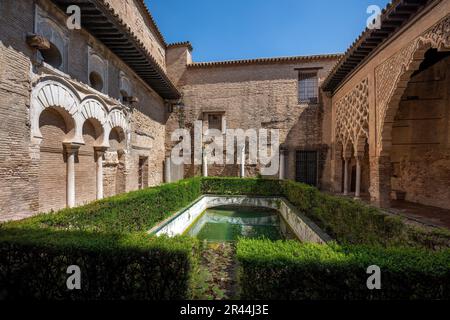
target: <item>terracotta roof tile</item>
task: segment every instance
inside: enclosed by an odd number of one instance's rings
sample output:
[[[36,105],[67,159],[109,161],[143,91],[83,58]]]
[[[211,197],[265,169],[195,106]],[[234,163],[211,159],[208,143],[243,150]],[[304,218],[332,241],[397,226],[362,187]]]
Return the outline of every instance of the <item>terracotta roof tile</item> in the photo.
[[[282,62],[280,63],[289,62],[306,62],[320,60],[330,60],[342,58],[342,54],[325,54],[323,55],[295,56],[287,57],[261,58],[254,59],[236,60],[223,61],[211,62],[195,62],[187,66],[190,68],[210,67],[223,66],[245,65],[258,64],[266,64],[275,63]]]
[[[323,87],[326,91],[334,92],[345,79],[359,66],[370,57],[373,52],[383,43],[395,34],[409,21],[427,6],[436,1],[428,0],[392,0],[381,13],[381,29],[373,29],[366,28],[347,50],[339,62],[338,62],[324,82]]]

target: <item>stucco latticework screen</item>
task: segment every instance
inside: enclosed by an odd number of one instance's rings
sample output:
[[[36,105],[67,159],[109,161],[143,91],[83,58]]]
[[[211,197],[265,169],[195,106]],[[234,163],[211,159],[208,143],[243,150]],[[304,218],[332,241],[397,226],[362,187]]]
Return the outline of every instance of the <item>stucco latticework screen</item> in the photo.
[[[392,125],[400,101],[409,80],[414,71],[418,70],[428,48],[435,48],[439,50],[446,48],[450,48],[450,16],[447,17],[423,34],[423,35],[411,42],[400,51],[377,67],[375,71],[376,86],[377,120],[377,140],[379,152],[383,151],[388,152],[390,147]]]
[[[368,138],[369,113],[368,94],[369,96],[368,87],[368,79],[365,79],[341,99],[336,104],[336,141],[347,147],[352,142],[356,151],[358,147],[358,142],[362,139],[364,140]]]

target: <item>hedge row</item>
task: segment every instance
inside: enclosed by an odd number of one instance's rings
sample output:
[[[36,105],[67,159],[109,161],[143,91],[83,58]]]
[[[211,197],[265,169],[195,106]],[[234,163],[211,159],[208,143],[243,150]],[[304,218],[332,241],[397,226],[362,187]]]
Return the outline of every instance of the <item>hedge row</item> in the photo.
[[[33,228],[43,228],[47,227],[59,230],[71,230],[93,232],[120,233],[146,231],[178,210],[188,205],[201,195],[201,180],[199,177],[170,184],[165,184],[160,186],[132,192],[116,196],[92,203],[81,207],[69,209],[64,209],[59,212],[39,215],[35,217],[14,223],[9,223],[3,227],[25,226]]]
[[[190,297],[190,282],[192,278],[192,272],[197,262],[197,241],[191,238],[153,238],[145,233],[157,223],[193,201],[201,194],[201,180],[197,178],[117,196],[90,204],[83,207],[63,210],[52,214],[45,214],[21,221],[0,225],[0,299],[24,299],[115,300],[121,299],[146,300],[185,299]],[[81,269],[81,290],[69,291],[65,283],[69,276],[66,272],[69,265],[78,265]]]
[[[378,209],[358,201],[325,194],[312,187],[290,181],[283,181],[283,192],[286,198],[303,213],[309,217],[333,238],[342,244],[365,244],[389,246],[415,246],[433,249],[450,248],[450,232],[440,229],[429,231],[422,228],[414,228],[404,223],[399,217],[387,214]]]
[[[196,263],[194,255],[196,246],[195,240],[187,238],[150,238],[144,233],[121,235],[110,235],[81,232],[55,231],[40,229],[10,229],[8,235],[0,234],[0,300],[36,299],[43,300],[161,300],[186,299],[190,294],[191,271]],[[66,282],[69,276],[66,269],[73,264],[79,266],[81,271],[81,290],[68,290]]]
[[[247,179],[237,178],[223,178],[209,177],[202,179],[201,188],[203,194],[228,195],[239,195],[262,196],[283,196],[283,191],[279,180],[261,179],[251,178]]]
[[[409,248],[384,248],[372,246],[342,246],[334,245],[330,246],[307,244],[289,241],[285,242],[273,242],[265,240],[251,240],[243,239],[238,242],[237,255],[240,266],[240,273],[241,299],[256,300],[262,299],[277,300],[352,300],[361,299],[365,300],[410,299],[450,299],[450,250],[445,250],[434,252],[428,250]],[[373,265],[379,266],[381,270],[381,290],[368,290],[367,281],[371,274],[367,274],[367,268]]]
[[[208,178],[202,180],[202,193],[211,194],[278,196],[284,196],[300,211],[307,216],[332,237],[342,244],[367,244],[388,246],[403,245],[423,247],[433,249],[450,248],[450,232],[443,230],[428,231],[424,229],[411,227],[402,222],[399,217],[389,215],[376,208],[367,205],[361,202],[325,194],[313,187],[291,181],[286,181],[259,179],[220,178]]]

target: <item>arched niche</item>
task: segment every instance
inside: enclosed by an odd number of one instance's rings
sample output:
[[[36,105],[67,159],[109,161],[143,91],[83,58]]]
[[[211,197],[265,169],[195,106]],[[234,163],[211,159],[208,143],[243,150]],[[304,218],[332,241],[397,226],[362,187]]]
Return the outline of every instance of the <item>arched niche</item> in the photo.
[[[76,122],[65,109],[56,107],[48,107],[39,116],[39,129],[41,133],[40,157],[38,173],[39,177],[39,183],[38,187],[39,193],[39,212],[48,212],[52,210],[58,210],[65,207],[67,202],[66,183],[66,155],[63,144],[70,137]]]

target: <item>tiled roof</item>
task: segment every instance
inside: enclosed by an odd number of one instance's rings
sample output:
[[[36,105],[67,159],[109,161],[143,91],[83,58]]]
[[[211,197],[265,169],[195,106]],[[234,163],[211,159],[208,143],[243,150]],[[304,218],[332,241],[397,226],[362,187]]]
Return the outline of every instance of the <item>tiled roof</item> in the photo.
[[[321,60],[330,60],[342,58],[342,54],[325,54],[323,55],[295,56],[287,57],[263,58],[254,59],[238,60],[221,61],[213,62],[195,62],[188,65],[189,68],[209,67],[224,66],[244,65],[259,64],[270,64],[274,63],[295,62],[305,62]]]
[[[146,47],[140,38],[131,29],[115,10],[111,6],[107,0],[51,0],[56,4],[65,12],[68,5],[75,4],[80,7],[82,15],[82,27],[85,29],[99,40],[123,61],[142,79],[164,99],[179,99],[181,95],[166,73]]]
[[[334,68],[325,81],[322,87],[326,91],[334,92],[344,80],[348,78],[351,73],[359,66],[370,57],[373,52],[383,43],[384,43],[401,29],[409,21],[426,7],[432,3],[440,2],[438,0],[393,0],[383,11],[381,17],[381,29],[370,29],[366,28],[364,32],[358,37],[348,49],[344,55]]]

